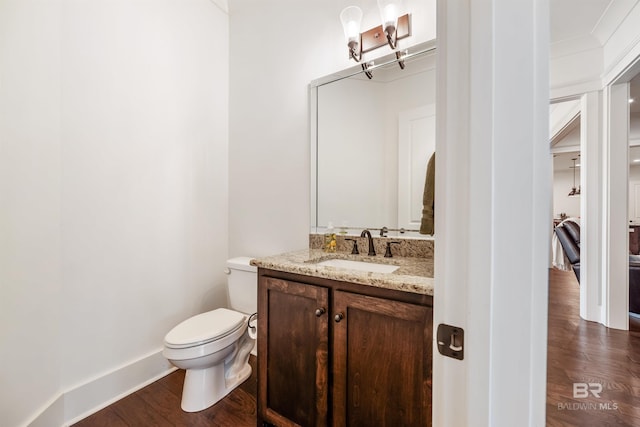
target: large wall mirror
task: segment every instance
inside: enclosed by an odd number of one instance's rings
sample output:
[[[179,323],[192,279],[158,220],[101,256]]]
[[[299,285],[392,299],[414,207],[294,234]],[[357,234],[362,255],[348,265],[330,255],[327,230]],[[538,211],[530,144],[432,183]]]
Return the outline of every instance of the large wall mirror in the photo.
[[[359,66],[311,82],[311,232],[321,232],[331,223],[339,230],[353,235],[364,229],[390,228],[389,236],[433,237],[419,234],[427,164],[435,148],[435,67],[436,56],[434,43],[425,43],[408,49],[404,62],[405,67],[401,70],[394,55],[376,60],[376,64],[369,68],[372,78],[368,78]]]

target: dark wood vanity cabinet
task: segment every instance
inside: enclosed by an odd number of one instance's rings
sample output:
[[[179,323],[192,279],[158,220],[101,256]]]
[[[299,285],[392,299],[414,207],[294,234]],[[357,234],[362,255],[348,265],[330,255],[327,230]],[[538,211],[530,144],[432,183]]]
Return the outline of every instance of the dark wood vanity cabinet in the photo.
[[[328,289],[270,277],[260,276],[259,281],[258,310],[258,399],[259,420],[258,425],[262,425],[261,420],[279,426],[326,426],[328,409],[328,316],[326,312],[328,305]]]
[[[335,290],[332,315],[345,317],[333,325],[333,426],[430,426],[431,404],[431,391],[432,307],[402,302]]]
[[[431,426],[432,326],[432,300],[429,296],[260,269],[258,296],[258,425],[295,426]]]

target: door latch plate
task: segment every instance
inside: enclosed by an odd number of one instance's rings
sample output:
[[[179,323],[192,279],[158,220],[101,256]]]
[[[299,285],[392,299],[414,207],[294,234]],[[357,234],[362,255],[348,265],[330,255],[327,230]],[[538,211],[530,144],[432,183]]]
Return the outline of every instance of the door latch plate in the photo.
[[[462,361],[464,357],[464,330],[459,327],[443,324],[438,324],[437,337],[438,350],[442,355],[454,358]]]

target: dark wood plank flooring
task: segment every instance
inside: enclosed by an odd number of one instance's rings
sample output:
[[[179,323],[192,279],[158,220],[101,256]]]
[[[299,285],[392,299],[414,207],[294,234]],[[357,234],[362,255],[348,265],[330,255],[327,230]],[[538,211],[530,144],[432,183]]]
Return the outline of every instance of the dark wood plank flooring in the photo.
[[[185,370],[178,370],[75,424],[74,427],[204,427],[233,427],[256,426],[257,414],[256,400],[257,390],[257,379],[256,358],[252,355],[249,360],[253,370],[250,378],[223,399],[208,409],[195,413],[185,413],[180,408],[183,380],[184,382]]]
[[[572,272],[550,270],[549,291],[549,313],[547,387],[547,426],[640,426],[640,332],[608,329],[597,323],[582,320],[579,316],[579,286]],[[601,384],[602,390],[599,398],[590,393],[588,398],[582,398],[582,391],[579,384],[575,399],[573,388],[575,383],[595,383],[592,387],[596,394]],[[635,319],[630,319],[634,328]]]
[[[547,426],[640,426],[640,331],[640,321],[630,318],[632,332],[610,330],[596,323],[585,321],[579,318],[579,288],[573,273],[550,270],[549,291],[549,318],[547,390]],[[250,360],[254,371],[250,379],[217,404],[206,410],[196,413],[185,413],[179,408],[185,371],[177,371],[77,423],[75,427],[115,427],[178,426],[193,427],[206,426],[239,427],[256,426],[256,396],[257,392],[256,361],[253,355]],[[599,398],[573,398],[573,382],[589,382],[602,384],[603,388]]]

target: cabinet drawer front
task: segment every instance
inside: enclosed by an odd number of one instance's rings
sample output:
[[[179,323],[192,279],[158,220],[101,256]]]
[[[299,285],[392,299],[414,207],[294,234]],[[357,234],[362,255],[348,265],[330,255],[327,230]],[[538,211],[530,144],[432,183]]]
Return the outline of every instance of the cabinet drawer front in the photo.
[[[262,276],[259,288],[259,330],[261,334],[258,351],[261,401],[266,403],[265,407],[260,409],[266,420],[276,423],[286,419],[302,426],[327,426],[328,400],[328,289],[321,287]]]
[[[334,426],[425,426],[431,424],[432,308],[345,292],[337,290],[334,294],[333,315],[339,315],[333,327],[334,332],[333,363],[333,402]]]

